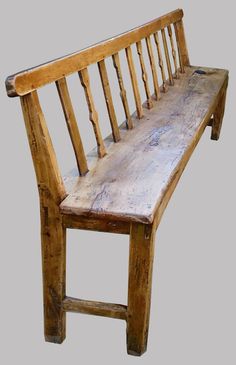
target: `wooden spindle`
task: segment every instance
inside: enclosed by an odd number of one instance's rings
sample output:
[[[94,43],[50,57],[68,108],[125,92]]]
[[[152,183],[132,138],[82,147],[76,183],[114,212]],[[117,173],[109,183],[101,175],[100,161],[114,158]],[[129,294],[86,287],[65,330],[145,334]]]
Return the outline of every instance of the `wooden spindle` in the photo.
[[[163,81],[162,88],[163,92],[166,92],[167,90],[166,76],[165,73],[163,61],[162,54],[161,50],[159,36],[157,31],[155,34],[154,32],[154,38],[157,49],[159,63],[160,71],[161,69],[162,83]]]
[[[130,75],[133,89],[135,101],[137,113],[138,118],[141,119],[143,116],[143,111],[140,94],[139,91],[137,78],[133,60],[132,51],[130,46],[125,49]]]
[[[118,125],[116,116],[110,88],[108,76],[106,67],[105,62],[105,60],[102,60],[98,62],[98,66],[102,84],[103,88],[104,95],[111,125],[114,142],[118,142],[120,139],[120,133]]]
[[[147,99],[147,105],[148,109],[151,109],[153,106],[153,102],[151,96],[148,80],[148,77],[144,61],[143,53],[142,49],[142,45],[141,41],[140,41],[136,43],[137,51],[139,57],[141,70],[142,74],[142,78],[144,85],[146,95]]]
[[[158,80],[157,72],[154,58],[152,46],[150,36],[148,37],[146,37],[146,42],[150,64],[153,78],[154,90],[155,95],[158,101],[160,99],[161,95],[160,96],[160,91],[159,87]]]
[[[117,53],[112,56],[114,68],[115,68],[118,80],[120,90],[120,94],[123,105],[126,118],[126,123],[127,129],[132,129],[133,127],[132,119],[131,119],[129,107],[123,80],[120,63],[119,54]]]
[[[83,69],[83,70],[79,71],[79,75],[81,82],[82,86],[83,86],[88,106],[89,112],[89,118],[92,123],[97,143],[98,149],[98,156],[101,158],[106,155],[106,151],[103,139],[102,138],[101,132],[100,130],[98,118],[98,114],[95,108],[94,102],[91,90],[89,76],[87,68]]]
[[[167,25],[168,33],[170,41],[172,54],[174,64],[175,72],[175,76],[178,80],[179,76],[179,72],[177,64],[176,52],[173,38],[172,30],[171,25]]]
[[[171,66],[169,54],[167,43],[165,31],[165,29],[161,29],[161,31],[163,43],[165,55],[167,66],[168,73],[169,77],[169,84],[173,86],[174,84],[173,76]]]
[[[75,154],[76,159],[79,172],[81,176],[85,175],[88,171],[88,167],[81,138],[76,119],[68,89],[67,82],[65,77],[62,78],[57,81],[56,80],[56,84],[61,103],[63,110],[67,126],[73,147]]]

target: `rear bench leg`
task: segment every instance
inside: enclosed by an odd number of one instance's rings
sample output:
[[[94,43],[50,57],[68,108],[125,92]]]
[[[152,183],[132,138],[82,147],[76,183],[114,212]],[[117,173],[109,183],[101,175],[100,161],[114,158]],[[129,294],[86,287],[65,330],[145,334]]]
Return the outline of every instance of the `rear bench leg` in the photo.
[[[66,249],[66,231],[62,224],[61,217],[56,206],[43,206],[41,209],[41,230],[42,252],[43,285],[44,299],[44,329],[45,339],[47,342],[62,343],[65,338],[65,313],[62,309],[62,302],[65,296],[65,261],[66,257],[65,253]]]
[[[138,223],[131,224],[130,241],[129,272],[128,295],[127,324],[127,350],[128,354],[139,356],[143,354],[146,351],[148,334],[149,323],[150,305],[151,294],[152,272],[154,251],[155,231],[152,226]]]
[[[220,134],[223,118],[224,114],[226,97],[227,87],[227,83],[226,83],[221,95],[217,106],[214,113],[213,114],[212,128],[211,137],[212,140],[218,140],[220,136]]]

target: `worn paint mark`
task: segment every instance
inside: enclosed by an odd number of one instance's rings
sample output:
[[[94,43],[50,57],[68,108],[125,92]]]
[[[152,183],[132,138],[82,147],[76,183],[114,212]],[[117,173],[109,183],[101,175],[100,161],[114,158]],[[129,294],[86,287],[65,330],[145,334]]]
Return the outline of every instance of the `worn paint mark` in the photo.
[[[151,132],[145,140],[146,144],[144,151],[148,151],[154,147],[158,146],[160,141],[161,136],[163,135],[173,128],[171,125],[165,125],[165,126],[158,128],[152,129]]]

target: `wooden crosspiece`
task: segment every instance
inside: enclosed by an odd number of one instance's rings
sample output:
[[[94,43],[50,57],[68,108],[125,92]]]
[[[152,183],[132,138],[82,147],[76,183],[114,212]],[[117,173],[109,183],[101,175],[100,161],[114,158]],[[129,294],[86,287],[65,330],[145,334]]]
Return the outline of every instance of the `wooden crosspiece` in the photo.
[[[7,94],[12,97],[20,96],[22,109],[38,185],[40,204],[44,304],[44,325],[45,341],[62,343],[66,335],[66,312],[76,312],[125,320],[127,324],[127,353],[134,355],[141,355],[145,352],[147,345],[150,311],[153,260],[154,254],[155,236],[160,220],[191,155],[207,126],[212,128],[211,138],[215,140],[219,139],[224,113],[229,71],[219,69],[199,68],[190,65],[183,24],[183,11],[179,9],[137,28],[83,50],[8,77],[6,81]],[[66,296],[66,229],[78,229],[130,235],[129,258],[128,305],[93,301]],[[56,85],[77,162],[77,167],[62,179],[53,146],[38,95],[38,88],[54,81]],[[97,146],[85,156],[84,150],[67,82],[67,76],[78,72],[84,91],[90,118],[94,132]],[[89,65],[97,63],[112,131],[104,140],[99,125],[99,120],[93,97],[88,70]],[[126,120],[118,125],[112,94],[112,78],[108,78],[105,61],[106,57],[112,57]],[[131,115],[121,67],[119,53],[125,49],[136,109]],[[146,98],[141,98],[132,52],[136,44]],[[146,43],[155,93],[151,95],[142,44],[144,40]],[[159,70],[162,78],[162,92],[167,92],[167,81],[175,87],[168,87],[168,93],[161,94],[158,81]],[[174,81],[169,52],[172,53],[175,77],[180,79]],[[165,57],[162,57],[162,46],[158,33],[161,32]],[[156,45],[155,53],[152,47],[154,40]],[[168,43],[166,37],[166,27],[169,35]],[[165,66],[168,72],[168,78],[165,72]],[[146,104],[150,110],[143,108]]]

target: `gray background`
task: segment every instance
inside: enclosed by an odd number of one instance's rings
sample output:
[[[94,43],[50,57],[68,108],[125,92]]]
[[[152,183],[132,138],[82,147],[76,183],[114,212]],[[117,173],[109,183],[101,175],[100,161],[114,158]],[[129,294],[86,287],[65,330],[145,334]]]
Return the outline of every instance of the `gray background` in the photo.
[[[1,319],[1,346],[0,359],[3,364],[83,363],[126,364],[136,363],[151,364],[226,364],[236,364],[235,345],[236,311],[235,280],[235,189],[235,96],[235,55],[234,51],[235,11],[233,1],[216,2],[212,1],[103,1],[23,1],[2,1],[0,29],[1,39],[1,185]],[[210,129],[207,129],[189,163],[165,213],[157,234],[148,352],[141,359],[126,355],[125,334],[125,322],[116,320],[76,314],[67,314],[67,339],[61,346],[45,343],[43,337],[43,329],[38,197],[34,173],[18,99],[6,98],[4,80],[7,75],[74,51],[139,25],[178,7],[183,7],[185,11],[185,24],[191,64],[226,68],[230,70],[230,79],[226,111],[220,142],[209,141]],[[78,231],[68,231],[68,249],[67,294],[83,298],[126,303],[128,250],[128,237],[124,236]],[[60,166],[64,172],[74,164],[73,156],[65,129],[62,115],[54,86],[48,86],[40,94],[59,155]],[[81,113],[78,119],[87,150],[93,146],[94,142],[81,89],[75,76],[69,80],[77,113]],[[100,110],[103,134],[109,129],[103,98],[99,98],[100,88],[96,82],[97,70],[95,66],[91,69],[97,104]]]

